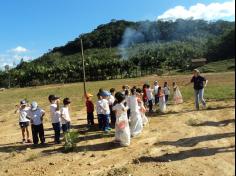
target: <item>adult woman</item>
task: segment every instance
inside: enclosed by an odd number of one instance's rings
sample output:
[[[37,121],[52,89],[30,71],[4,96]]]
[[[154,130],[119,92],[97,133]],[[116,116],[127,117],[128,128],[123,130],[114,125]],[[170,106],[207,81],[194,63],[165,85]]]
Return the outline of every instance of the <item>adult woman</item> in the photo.
[[[194,85],[195,102],[196,111],[197,110],[199,110],[199,102],[200,100],[202,104],[204,109],[206,108],[206,101],[204,99],[204,87],[206,87],[208,83],[208,81],[204,76],[203,78],[200,74],[200,71],[198,69],[194,69],[193,72],[193,76],[190,83],[187,84],[189,84],[193,83]]]

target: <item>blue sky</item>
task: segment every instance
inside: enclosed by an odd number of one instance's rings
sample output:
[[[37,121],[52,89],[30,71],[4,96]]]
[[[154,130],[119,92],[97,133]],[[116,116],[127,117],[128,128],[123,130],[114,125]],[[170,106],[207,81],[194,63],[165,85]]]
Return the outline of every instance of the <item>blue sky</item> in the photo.
[[[34,59],[46,52],[54,47],[63,45],[78,36],[82,33],[86,33],[91,31],[99,25],[109,22],[112,19],[122,19],[136,21],[149,19],[150,20],[155,20],[158,18],[171,18],[176,16],[183,17],[191,15],[209,20],[214,20],[218,18],[234,21],[235,15],[235,11],[232,15],[232,8],[230,4],[224,4],[235,2],[235,0],[164,0],[162,1],[156,0],[83,0],[15,0],[1,0],[0,5],[0,68],[6,64],[18,63],[22,57],[26,60]],[[211,9],[216,9],[219,8],[214,14],[208,14]],[[195,9],[202,9],[196,11],[204,11],[200,14],[195,14]],[[224,6],[229,12],[225,13],[225,9],[220,9]],[[201,10],[206,6],[205,11]]]

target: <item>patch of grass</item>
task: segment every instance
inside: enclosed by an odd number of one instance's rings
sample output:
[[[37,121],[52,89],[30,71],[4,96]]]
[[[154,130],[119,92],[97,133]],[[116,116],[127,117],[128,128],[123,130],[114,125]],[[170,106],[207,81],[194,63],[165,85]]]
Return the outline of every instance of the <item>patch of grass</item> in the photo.
[[[40,157],[42,156],[38,153],[33,153],[31,154],[30,154],[28,158],[27,157],[26,161],[29,162],[33,161],[39,158]]]
[[[198,119],[194,119],[192,118],[190,119],[185,123],[189,126],[196,126],[202,123],[202,121]]]
[[[131,175],[128,173],[130,173],[129,169],[126,167],[122,167],[120,168],[115,168],[110,170],[106,175],[107,176],[126,176]]]
[[[198,68],[201,72],[205,73],[214,72],[219,72],[234,71],[235,67],[235,59],[230,59],[226,60],[223,60],[209,63],[204,66]]]
[[[65,133],[64,140],[65,138],[64,151],[65,152],[72,152],[76,150],[76,146],[78,138],[79,135],[77,131],[72,131]]]

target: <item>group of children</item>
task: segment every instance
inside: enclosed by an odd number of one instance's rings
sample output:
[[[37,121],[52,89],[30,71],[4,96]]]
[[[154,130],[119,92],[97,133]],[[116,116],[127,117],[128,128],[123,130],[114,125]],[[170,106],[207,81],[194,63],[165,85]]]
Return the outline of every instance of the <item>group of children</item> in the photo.
[[[41,144],[45,144],[45,139],[43,122],[43,118],[45,114],[45,111],[38,106],[37,102],[34,101],[29,105],[26,100],[21,100],[20,105],[16,105],[16,109],[15,113],[19,112],[19,124],[21,129],[22,135],[22,143],[32,143],[32,142],[29,137],[29,126],[31,123],[31,128],[32,132],[33,142],[35,145],[39,143],[39,138],[41,143]],[[69,107],[71,102],[69,98],[65,98],[63,101],[63,106],[64,107],[60,108],[60,98],[55,96],[56,95],[49,95],[48,99],[50,103],[50,113],[51,121],[54,132],[54,140],[55,144],[60,144],[61,130],[65,133],[69,131],[70,129],[70,122],[71,120],[69,112]]]
[[[92,127],[95,125],[94,118],[94,111],[96,110],[98,121],[98,125],[99,129],[105,132],[109,132],[112,128],[115,128],[115,143],[120,143],[121,146],[129,146],[131,138],[141,134],[144,126],[148,124],[148,119],[145,114],[149,108],[149,112],[153,112],[153,104],[159,105],[161,112],[164,112],[170,95],[170,89],[166,81],[163,88],[159,86],[157,81],[155,80],[153,90],[149,84],[144,84],[143,88],[137,88],[136,86],[131,89],[127,86],[122,86],[122,91],[118,92],[113,88],[108,91],[100,89],[97,95],[96,109],[92,100],[93,94],[85,94],[87,111],[87,123],[88,127]],[[22,100],[17,108],[16,112],[19,112],[19,122],[22,132],[23,143],[30,143],[32,142],[29,137],[29,132],[28,127],[31,122],[32,135],[34,144],[38,144],[40,138],[41,145],[45,143],[44,129],[43,124],[43,118],[46,112],[40,108],[36,102],[32,102],[30,106],[27,104],[26,100]],[[71,120],[69,111],[69,107],[71,103],[70,99],[68,98],[63,99],[63,105],[60,109],[60,98],[54,95],[50,95],[48,99],[50,103],[50,113],[51,121],[54,132],[54,144],[61,144],[61,130],[65,133],[69,131],[71,127]],[[177,85],[173,82],[173,91],[174,97],[173,97],[175,104],[182,103],[182,96]]]
[[[154,105],[159,106],[160,111],[164,113],[166,111],[166,107],[170,97],[170,89],[167,82],[165,82],[163,88],[158,84],[158,81],[155,81],[154,83],[153,90],[149,84],[144,84],[143,89],[144,94],[143,96],[143,100],[145,104],[148,108],[150,113],[154,112],[153,111],[153,107]],[[173,82],[173,98],[174,104],[178,104],[183,103],[183,100],[182,95],[179,89],[179,88],[175,82]]]

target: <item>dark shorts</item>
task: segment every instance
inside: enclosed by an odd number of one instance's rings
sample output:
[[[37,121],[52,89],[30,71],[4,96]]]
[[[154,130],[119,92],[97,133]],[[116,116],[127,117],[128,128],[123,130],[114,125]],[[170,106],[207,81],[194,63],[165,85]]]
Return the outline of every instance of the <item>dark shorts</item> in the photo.
[[[21,128],[25,128],[29,126],[29,122],[19,122],[19,124]]]
[[[65,132],[69,132],[70,128],[70,122],[65,123],[67,124],[62,124],[62,130],[65,134]]]

